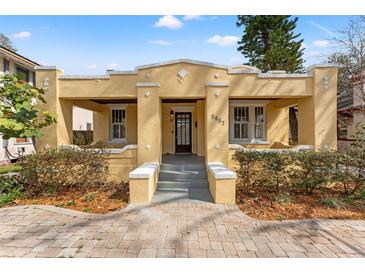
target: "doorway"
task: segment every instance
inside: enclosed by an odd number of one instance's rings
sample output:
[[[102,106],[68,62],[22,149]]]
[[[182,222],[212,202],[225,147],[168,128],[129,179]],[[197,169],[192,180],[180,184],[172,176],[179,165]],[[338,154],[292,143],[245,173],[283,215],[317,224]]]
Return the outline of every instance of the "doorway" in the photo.
[[[190,112],[176,112],[175,115],[175,153],[191,153],[192,151],[192,113]]]

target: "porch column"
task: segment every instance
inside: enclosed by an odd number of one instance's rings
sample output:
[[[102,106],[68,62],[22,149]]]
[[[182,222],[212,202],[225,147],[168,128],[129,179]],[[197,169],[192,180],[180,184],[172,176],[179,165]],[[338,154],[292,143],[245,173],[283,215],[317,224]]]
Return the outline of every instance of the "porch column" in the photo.
[[[226,166],[228,166],[229,151],[228,147],[229,141],[229,87],[228,83],[222,82],[217,83],[207,83],[206,90],[207,88],[206,100],[205,123],[206,131],[205,129],[206,137],[206,151],[205,155],[206,163],[220,162]]]
[[[336,122],[337,118],[337,65],[329,64],[325,64],[321,65],[317,65],[310,71],[313,76],[313,96],[306,98],[298,99],[298,143],[313,145],[315,150],[328,149],[337,149],[337,126]]]
[[[38,67],[36,70],[36,86],[48,89],[45,95],[46,104],[42,104],[38,102],[41,109],[50,111],[55,114],[58,122],[43,129],[44,135],[36,140],[36,145],[38,150],[43,148],[46,145],[53,147],[63,144],[72,144],[72,117],[73,101],[59,98],[59,93],[58,77],[63,74],[63,71],[59,70],[55,67]]]
[[[161,101],[159,95],[159,83],[137,83],[137,106],[138,142],[138,166],[146,162],[156,162],[161,163],[162,151],[162,131],[161,108]]]

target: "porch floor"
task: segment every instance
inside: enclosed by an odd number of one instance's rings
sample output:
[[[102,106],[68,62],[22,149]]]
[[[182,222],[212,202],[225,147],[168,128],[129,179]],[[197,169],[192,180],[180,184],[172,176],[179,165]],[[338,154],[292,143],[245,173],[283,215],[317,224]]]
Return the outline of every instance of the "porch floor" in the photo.
[[[210,192],[205,166],[204,157],[199,157],[192,154],[177,154],[173,155],[163,155],[162,163],[160,173],[157,189],[153,197],[151,202],[157,204],[161,203],[182,202],[188,203],[195,202],[213,202]]]

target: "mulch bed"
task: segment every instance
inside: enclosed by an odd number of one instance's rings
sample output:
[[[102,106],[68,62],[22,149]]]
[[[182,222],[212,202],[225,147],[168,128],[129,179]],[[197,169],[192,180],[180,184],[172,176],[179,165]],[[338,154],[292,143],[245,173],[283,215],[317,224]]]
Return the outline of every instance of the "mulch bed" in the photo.
[[[19,199],[15,200],[15,205],[49,205],[76,210],[84,212],[96,213],[103,214],[123,208],[127,206],[129,194],[129,185],[124,183],[123,184],[119,184],[115,187],[111,184],[108,188],[96,189],[92,189],[87,191],[77,190],[68,191],[68,192],[59,193],[55,196],[26,197],[26,196]]]
[[[324,195],[331,195],[339,199],[343,198],[339,194],[337,189],[326,189],[326,194],[319,191],[311,195],[293,192],[289,193],[290,201],[283,203],[276,202],[274,193],[267,192],[253,193],[247,194],[238,188],[237,191],[237,203],[240,209],[246,214],[256,219],[263,220],[278,220],[301,219],[311,219],[315,218],[320,219],[344,219],[365,220],[365,201],[361,200],[355,200],[353,204],[345,204],[344,208],[338,209],[329,207],[321,202]]]

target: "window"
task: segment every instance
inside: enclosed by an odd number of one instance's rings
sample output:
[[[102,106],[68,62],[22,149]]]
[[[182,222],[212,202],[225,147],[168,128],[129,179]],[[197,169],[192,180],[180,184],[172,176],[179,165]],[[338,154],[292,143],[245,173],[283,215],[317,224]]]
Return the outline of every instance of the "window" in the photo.
[[[265,106],[263,105],[239,103],[235,103],[230,106],[230,140],[234,142],[254,143],[266,140],[266,133],[265,110]]]
[[[20,80],[26,81],[29,82],[29,71],[18,66],[16,66],[16,73]]]
[[[249,137],[249,107],[234,107],[233,125],[234,129],[234,139],[248,139]]]
[[[9,60],[8,60],[4,58],[3,63],[3,70],[4,72],[8,72],[10,69],[10,65]]]
[[[113,107],[112,109],[111,107],[111,137],[111,141],[125,141],[126,139],[126,135],[125,124],[126,126],[125,120],[126,122],[125,115],[125,110],[126,109],[122,108]]]

